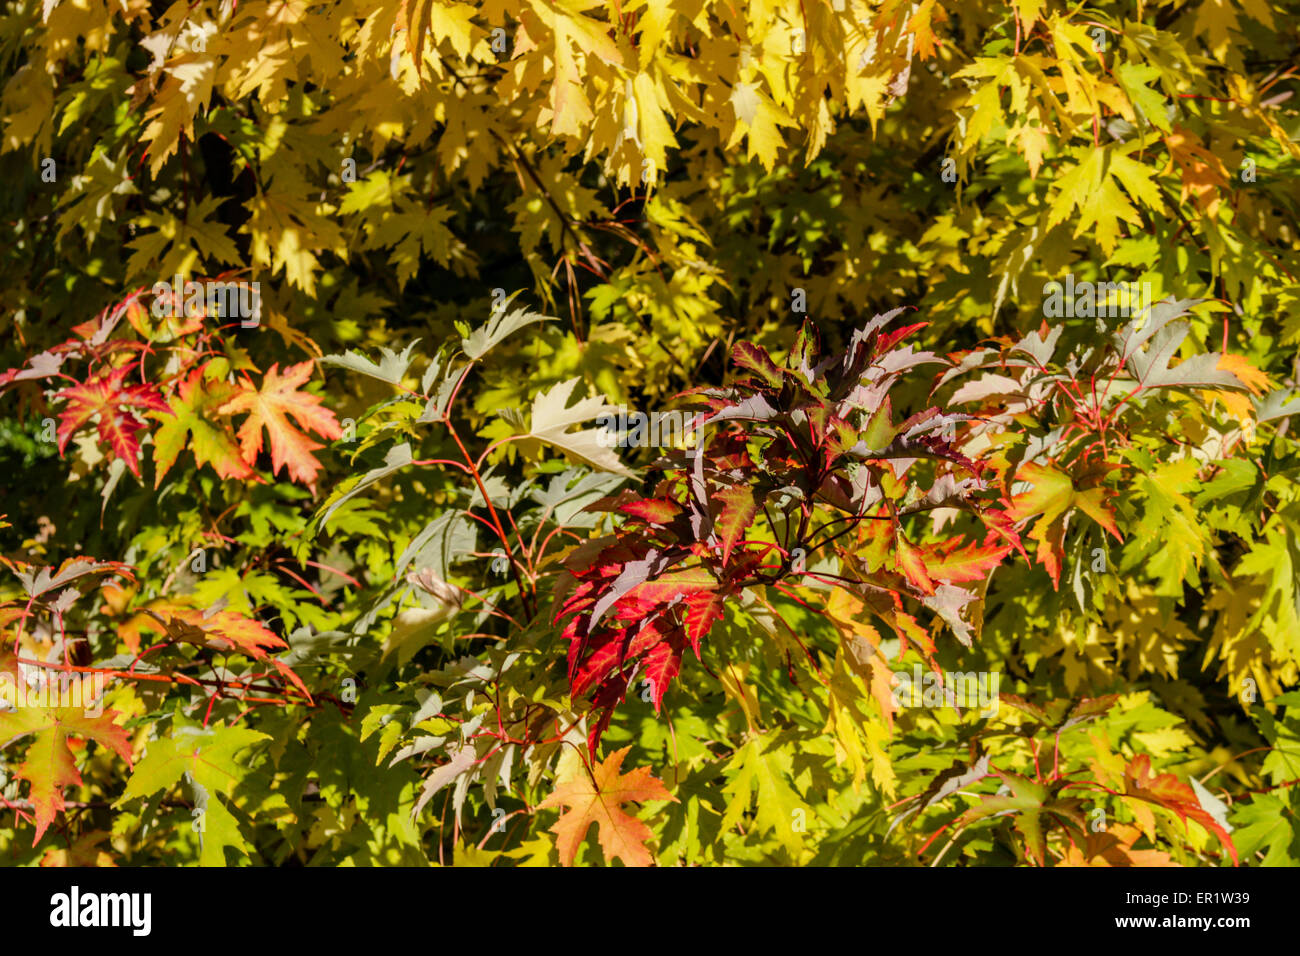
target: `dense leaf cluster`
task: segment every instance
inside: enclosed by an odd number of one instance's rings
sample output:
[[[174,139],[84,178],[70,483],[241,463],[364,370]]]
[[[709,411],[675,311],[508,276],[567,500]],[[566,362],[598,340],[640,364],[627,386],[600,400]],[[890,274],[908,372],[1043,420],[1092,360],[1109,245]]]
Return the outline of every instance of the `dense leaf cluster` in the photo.
[[[1300,862],[1300,496],[1296,490],[1300,115],[1294,104],[1300,13],[1276,3],[868,0],[742,4],[701,0],[404,0],[300,2],[11,0],[0,11],[0,279],[0,851],[15,865],[771,864],[1294,865]]]

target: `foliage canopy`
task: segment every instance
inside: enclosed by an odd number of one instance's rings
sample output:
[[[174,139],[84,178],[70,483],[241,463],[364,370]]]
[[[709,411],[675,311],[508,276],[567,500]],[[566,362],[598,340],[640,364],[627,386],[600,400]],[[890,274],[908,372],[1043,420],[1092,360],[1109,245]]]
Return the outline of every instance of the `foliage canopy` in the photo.
[[[1295,106],[1300,10],[1271,0],[987,4],[900,0],[482,0],[8,1],[0,14],[0,278],[6,291],[0,330],[0,686],[18,706],[0,709],[0,850],[16,865],[537,865],[612,864],[1295,865],[1300,862],[1300,500],[1294,416],[1300,330],[1300,115]]]

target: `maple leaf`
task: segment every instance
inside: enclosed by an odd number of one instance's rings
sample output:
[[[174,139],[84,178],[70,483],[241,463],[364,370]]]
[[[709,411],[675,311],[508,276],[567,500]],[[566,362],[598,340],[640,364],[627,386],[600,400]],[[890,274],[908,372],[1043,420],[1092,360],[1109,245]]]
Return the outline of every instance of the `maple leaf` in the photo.
[[[775,164],[778,153],[784,143],[779,127],[796,125],[790,116],[778,105],[755,85],[739,81],[733,88],[730,99],[736,121],[727,147],[735,146],[742,137],[746,137],[749,157],[757,159],[766,169],[771,170]]]
[[[1194,135],[1184,128],[1175,126],[1173,131],[1163,139],[1170,153],[1170,160],[1165,172],[1171,172],[1176,165],[1181,173],[1182,187],[1181,198],[1184,202],[1189,196],[1193,197],[1196,205],[1210,217],[1214,217],[1221,199],[1221,191],[1229,185],[1229,178],[1222,160],[1204,147]]]
[[[399,288],[403,288],[419,271],[422,257],[428,257],[463,274],[473,257],[445,224],[453,216],[453,210],[446,207],[425,208],[422,204],[410,204],[403,202],[400,209],[384,216],[380,222],[368,230],[367,248],[393,247],[389,260],[396,270]]]
[[[1125,796],[1156,804],[1174,812],[1185,822],[1189,817],[1214,834],[1231,855],[1235,866],[1238,862],[1238,852],[1226,830],[1212,815],[1203,808],[1193,788],[1170,773],[1152,775],[1149,755],[1139,753],[1129,763],[1125,770]]]
[[[1167,853],[1157,849],[1137,850],[1132,847],[1142,835],[1140,828],[1129,824],[1116,823],[1107,831],[1089,831],[1083,848],[1073,843],[1066,849],[1065,858],[1057,865],[1068,866],[1111,867],[1174,867],[1181,866]]]
[[[910,543],[899,528],[896,534],[896,551],[897,565],[911,584],[926,595],[933,595],[935,591],[934,584],[927,572],[926,564],[923,560],[921,551]]]
[[[321,405],[321,399],[298,389],[310,378],[313,363],[308,361],[284,368],[283,374],[278,373],[278,364],[272,364],[259,390],[246,379],[237,395],[217,409],[219,414],[230,415],[249,412],[237,434],[244,463],[253,466],[263,446],[263,427],[270,437],[270,448],[274,474],[286,467],[291,480],[302,482],[314,491],[316,478],[321,466],[312,452],[325,446],[313,441],[288,420],[291,415],[301,428],[309,429],[328,439],[338,439],[344,434],[334,414]]]
[[[95,830],[84,833],[67,847],[51,847],[46,850],[40,862],[41,867],[117,867],[110,855],[98,845],[113,836],[109,831]]]
[[[1026,33],[1040,15],[1047,0],[1013,0],[1013,5]]]
[[[966,582],[984,579],[1013,549],[1012,545],[972,545],[961,547],[960,539],[953,539],[949,544],[924,551],[924,568],[930,578],[948,581]]]
[[[468,358],[477,360],[510,335],[529,324],[555,321],[553,317],[531,312],[521,307],[507,313],[506,308],[515,296],[511,296],[502,307],[493,313],[485,325],[471,331],[462,341],[462,349]]]
[[[105,223],[116,219],[113,197],[138,194],[139,190],[131,180],[128,156],[124,152],[115,164],[101,147],[97,147],[86,165],[86,171],[73,177],[69,190],[60,201],[60,205],[66,207],[59,217],[59,235],[60,239],[75,226],[83,229],[89,247],[99,235]]]
[[[1216,367],[1216,371],[1227,371],[1234,375],[1251,393],[1258,396],[1267,391],[1271,383],[1268,375],[1256,367],[1244,356],[1231,353],[1220,353]]]
[[[651,161],[656,169],[663,169],[666,165],[666,151],[678,145],[666,116],[672,112],[670,100],[663,92],[663,87],[658,77],[646,72],[638,72],[633,80],[625,84],[626,90],[626,106],[625,125],[633,134],[629,138],[639,146],[643,155]]]
[[[1235,808],[1234,818],[1238,823],[1235,842],[1239,847],[1239,852],[1249,859],[1261,853],[1260,866],[1300,866],[1300,850],[1293,824],[1294,814],[1293,808],[1294,790],[1289,798],[1268,794],[1256,795],[1250,801]]]
[[[145,754],[136,767],[116,805],[169,788],[187,777],[193,790],[196,809],[202,812],[202,825],[197,830],[201,843],[200,864],[206,866],[225,866],[224,847],[242,847],[244,843],[234,816],[217,795],[228,797],[247,773],[236,758],[242,750],[269,738],[266,734],[240,727],[229,727],[218,724],[201,728],[181,721],[174,725],[170,735],[149,741]]]
[[[412,361],[412,354],[420,339],[416,338],[399,353],[385,347],[380,347],[381,359],[377,364],[365,355],[354,350],[344,354],[326,355],[320,359],[322,364],[333,365],[394,385],[400,385],[407,373]]]
[[[193,138],[193,120],[209,104],[218,70],[217,57],[194,50],[171,56],[161,68],[162,81],[145,116],[148,122],[141,139],[149,145],[151,175],[156,178],[182,137]]]
[[[105,600],[101,612],[114,620],[114,629],[118,638],[133,655],[138,652],[144,635],[148,633],[162,633],[162,626],[157,615],[158,610],[176,607],[163,599],[156,599],[131,612],[125,610],[133,594],[109,584],[99,592]]]
[[[81,581],[76,587],[78,591],[88,583],[80,580],[88,577],[115,576],[129,580],[133,577],[131,568],[119,562],[103,562],[83,557],[65,559],[58,567],[34,565],[0,556],[0,561],[14,573],[22,584],[25,592],[34,602],[49,603],[49,599],[44,597],[58,589],[62,590],[73,581]]]
[[[204,369],[195,369],[181,384],[167,411],[152,416],[162,423],[154,436],[155,488],[160,485],[163,478],[175,462],[187,439],[198,465],[210,464],[221,478],[244,479],[252,477],[254,473],[240,457],[240,449],[229,429],[213,422],[218,409],[235,398],[239,391],[237,387],[223,381],[204,381]]]
[[[133,276],[191,274],[206,262],[230,264],[240,261],[238,249],[226,233],[226,228],[216,216],[222,201],[219,197],[209,197],[191,205],[185,220],[165,212],[149,212],[139,218],[140,225],[154,230],[141,233],[126,245],[134,251],[127,263],[127,274]]]
[[[717,588],[717,582],[707,569],[699,567],[660,573],[668,558],[652,551],[644,560],[626,562],[618,576],[592,609],[591,622],[593,627],[610,607],[614,607],[619,616],[642,615],[652,606],[658,604],[665,605],[698,592]]]
[[[57,435],[59,452],[63,454],[72,435],[92,418],[96,416],[100,442],[108,447],[111,457],[122,459],[135,476],[139,477],[139,442],[137,435],[146,425],[133,409],[167,410],[167,406],[158,390],[149,383],[124,385],[124,379],[135,367],[132,363],[78,385],[61,390],[56,396],[67,403],[60,414]]]
[[[651,699],[657,714],[660,710],[663,698],[667,688],[680,671],[680,666],[685,643],[679,632],[674,632],[665,640],[659,642],[643,658],[643,672],[650,685]]]
[[[526,441],[530,439],[554,446],[571,456],[602,470],[627,477],[633,477],[634,473],[623,465],[613,450],[601,444],[601,438],[608,431],[602,427],[569,431],[570,427],[615,410],[599,396],[585,398],[570,407],[568,402],[579,379],[573,378],[535,396],[532,407],[528,432],[519,434],[519,438]]]
[[[1066,512],[1076,507],[1100,524],[1118,540],[1122,539],[1107,501],[1107,490],[1099,487],[1078,491],[1069,475],[1052,467],[1032,463],[1022,466],[1016,476],[1017,480],[1031,483],[1031,489],[1015,497],[1007,503],[1007,515],[1013,522],[1040,515],[1028,536],[1039,543],[1037,557],[1053,578],[1054,586],[1059,582],[1060,567],[1064,557],[1063,546]]]
[[[643,521],[649,524],[665,526],[684,513],[683,507],[670,499],[662,498],[647,498],[628,502],[619,505],[617,511]]]
[[[623,665],[631,648],[631,643],[626,629],[612,630],[607,629],[588,641],[588,653],[584,659],[578,661],[577,652],[582,646],[579,640],[570,644],[573,652],[571,684],[571,694],[576,697],[582,695],[607,678],[611,669]],[[659,635],[653,624],[642,629],[642,633],[654,630],[656,641]]]
[[[450,760],[435,769],[425,778],[420,795],[412,810],[412,819],[416,818],[432,798],[443,788],[451,784],[467,772],[477,763],[478,759],[474,745],[452,746],[449,752]],[[384,753],[381,749],[381,760]]]
[[[85,707],[60,707],[26,706],[7,713],[0,713],[0,748],[24,736],[34,735],[16,775],[30,783],[29,797],[34,811],[36,831],[32,846],[36,845],[56,815],[64,809],[63,791],[65,787],[81,785],[82,779],[68,744],[68,737],[93,740],[115,751],[130,764],[132,751],[128,732],[114,721],[119,713],[109,710],[95,717],[87,716]],[[8,659],[0,658],[0,673],[19,674],[11,654]]]
[[[31,357],[26,367],[12,368],[0,374],[0,390],[16,381],[33,380],[47,378],[57,373],[68,356],[49,351],[45,351]]]
[[[1162,93],[1145,85],[1151,80],[1159,77],[1159,71],[1148,65],[1130,62],[1121,64],[1115,68],[1114,73],[1137,112],[1133,119],[1140,118],[1166,133],[1171,132],[1171,124],[1165,109],[1165,99]]]
[[[557,17],[554,29],[555,78],[550,91],[549,103],[552,114],[552,132],[557,136],[581,136],[584,127],[591,122],[593,115],[589,102],[585,94],[578,61],[574,56],[568,34],[564,27],[568,17]]]
[[[258,622],[235,611],[224,610],[206,614],[198,609],[173,606],[155,609],[147,607],[140,612],[158,622],[166,636],[171,640],[195,645],[222,652],[239,652],[258,660],[268,659],[268,651],[284,650],[288,647],[285,641]],[[270,663],[286,680],[295,685],[309,701],[311,694],[299,676],[282,661],[271,659]]]
[[[1120,236],[1120,220],[1141,227],[1142,218],[1117,185],[1121,183],[1133,197],[1151,207],[1160,206],[1160,194],[1151,177],[1151,172],[1140,164],[1128,158],[1117,147],[1096,147],[1086,151],[1079,163],[1061,174],[1058,179],[1059,190],[1051,205],[1048,223],[1052,225],[1062,222],[1074,207],[1080,211],[1073,235],[1079,236],[1090,231],[1099,245],[1108,255],[1114,248]]]
[[[923,0],[920,4],[914,7],[915,11],[906,24],[906,29],[915,34],[915,44],[918,55],[923,61],[935,55],[936,48],[941,43],[933,35],[933,25],[946,21],[947,15],[942,7],[936,5],[935,0]]]
[[[734,346],[732,353],[733,364],[754,373],[763,384],[771,389],[780,389],[784,380],[784,373],[771,358],[767,351],[760,346],[747,341],[743,341]]]
[[[720,825],[723,830],[730,830],[738,824],[753,801],[755,814],[754,823],[761,829],[773,834],[795,860],[803,848],[803,835],[792,825],[796,818],[796,811],[808,812],[799,795],[789,784],[792,767],[792,756],[777,740],[754,733],[733,755],[726,768],[730,779],[723,791],[729,795],[729,802]]]
[[[234,611],[224,610],[208,615],[197,609],[172,606],[159,612],[151,609],[144,611],[159,622],[167,636],[173,640],[223,651],[239,651],[259,660],[265,657],[267,651],[288,647],[283,640],[256,621],[246,618]]]
[[[1136,452],[1131,452],[1130,457],[1139,470],[1134,488],[1144,498],[1142,515],[1133,529],[1137,542],[1160,542],[1146,561],[1146,572],[1164,580],[1157,593],[1170,595],[1181,594],[1184,580],[1188,578],[1190,569],[1200,563],[1212,541],[1211,533],[1185,493],[1195,486],[1198,466],[1194,458],[1159,464]]]
[[[309,296],[316,295],[316,274],[321,267],[314,251],[329,249],[341,252],[346,250],[341,231],[335,222],[320,213],[319,203],[304,193],[306,184],[293,166],[275,165],[262,189],[246,203],[250,216],[241,230],[250,237],[250,255],[254,263],[269,268],[273,275],[283,270],[286,280]]]
[[[1015,827],[1025,840],[1026,857],[1035,865],[1043,866],[1046,855],[1046,835],[1043,825],[1043,818],[1047,809],[1048,789],[1037,782],[1016,774],[992,769],[992,773],[1001,779],[1010,793],[982,796],[979,804],[964,812],[956,821],[956,826],[963,827],[977,820],[996,814],[1013,814]]]
[[[620,809],[624,803],[661,800],[678,801],[652,774],[650,768],[637,768],[625,774],[619,771],[631,746],[613,752],[602,762],[593,767],[590,776],[583,772],[567,782],[562,783],[536,807],[542,809],[560,806],[569,808],[550,829],[557,835],[557,845],[562,865],[571,867],[592,823],[597,824],[600,845],[607,862],[619,857],[626,866],[650,866],[653,859],[645,844],[651,833],[649,826]]]
[[[417,72],[422,69],[422,50],[427,36],[432,36],[435,42],[445,38],[450,40],[453,48],[460,57],[468,56],[472,44],[473,26],[470,20],[475,11],[474,5],[457,3],[447,6],[428,0],[404,0],[396,21],[396,28],[405,31],[407,49],[416,65]]]
[[[707,589],[691,593],[686,599],[685,628],[687,637],[698,657],[701,639],[711,630],[713,624],[723,616],[727,596],[724,591]]]
[[[733,550],[755,517],[758,507],[752,487],[746,485],[735,485],[720,489],[714,493],[714,497],[720,504],[719,513],[713,525],[722,551],[722,559],[724,564],[729,562]]]

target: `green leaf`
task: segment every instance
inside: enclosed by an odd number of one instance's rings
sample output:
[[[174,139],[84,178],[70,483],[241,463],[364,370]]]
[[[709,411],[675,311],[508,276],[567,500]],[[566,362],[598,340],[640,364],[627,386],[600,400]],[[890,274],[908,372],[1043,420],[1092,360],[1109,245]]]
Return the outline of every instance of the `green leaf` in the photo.
[[[416,338],[399,354],[385,347],[380,347],[381,359],[378,364],[355,350],[344,354],[337,354],[325,356],[320,359],[321,363],[341,367],[395,385],[400,385],[410,366],[413,350],[420,340]]]
[[[229,798],[250,771],[236,759],[246,749],[269,738],[267,734],[241,727],[214,725],[205,728],[177,720],[169,735],[149,742],[144,756],[139,762],[115,806],[171,788],[186,777],[200,791],[195,808],[203,811],[196,833],[202,835],[200,861],[203,866],[225,866],[225,846],[243,850],[248,847],[234,817],[219,797]]]
[[[586,422],[598,416],[617,411],[598,396],[586,398],[569,407],[568,402],[579,380],[574,378],[556,385],[548,391],[538,393],[534,399],[528,430],[518,434],[526,443],[529,439],[556,447],[576,459],[599,469],[626,477],[633,477],[635,473],[622,464],[616,452],[602,444],[602,440],[608,433],[604,427],[569,431],[571,426]]]
[[[774,837],[797,862],[804,845],[804,832],[799,827],[807,827],[810,811],[788,782],[792,767],[792,755],[781,745],[764,734],[750,737],[735,753],[724,770],[729,779],[723,790],[728,796],[728,804],[720,827],[725,831],[734,828],[754,803],[754,825]]]
[[[514,332],[530,324],[553,321],[553,318],[520,308],[508,313],[505,308],[520,293],[516,292],[497,310],[493,313],[486,324],[472,331],[462,342],[462,348],[467,357],[473,360],[480,358],[488,351]]]
[[[333,514],[346,502],[373,484],[411,464],[413,460],[410,443],[402,443],[389,449],[385,456],[384,464],[370,470],[360,477],[344,492],[335,491],[320,518],[320,528],[325,528]]]

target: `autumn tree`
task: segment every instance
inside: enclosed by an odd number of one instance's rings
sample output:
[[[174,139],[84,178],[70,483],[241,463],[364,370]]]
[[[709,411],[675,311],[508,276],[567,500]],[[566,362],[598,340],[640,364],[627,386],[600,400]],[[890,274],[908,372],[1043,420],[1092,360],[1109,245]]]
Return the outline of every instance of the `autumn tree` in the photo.
[[[1281,2],[793,2],[183,2],[12,0],[0,16],[0,175],[4,175],[0,357],[0,694],[0,848],[17,864],[643,864],[1294,865],[1300,728],[1300,502],[1295,489],[1300,117],[1294,103],[1300,12]]]

